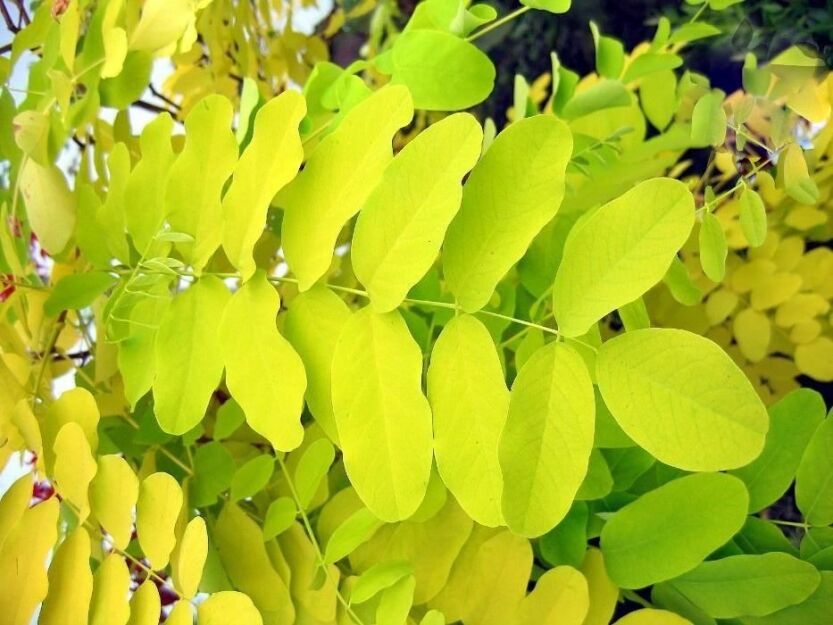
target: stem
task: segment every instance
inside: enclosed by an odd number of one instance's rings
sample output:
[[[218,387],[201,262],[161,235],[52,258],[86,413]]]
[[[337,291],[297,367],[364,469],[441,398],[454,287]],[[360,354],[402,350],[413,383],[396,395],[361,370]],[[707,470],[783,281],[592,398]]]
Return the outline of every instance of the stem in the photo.
[[[358,617],[352,609],[349,602],[345,599],[340,590],[337,581],[331,577],[329,567],[326,565],[323,554],[308,517],[295,488],[293,480],[280,454],[275,453],[275,456],[283,474],[292,497],[300,514],[303,525],[314,549],[319,565],[323,570],[329,583],[333,584],[336,594],[337,599],[345,609],[347,613],[354,621],[358,625],[364,625],[363,621]]]
[[[774,519],[764,519],[777,525],[800,528],[806,531],[808,529],[808,525],[805,523]]]
[[[480,30],[472,34],[466,39],[468,42],[472,42],[494,30],[531,10],[531,7],[527,6],[522,6],[514,11],[484,27]]]

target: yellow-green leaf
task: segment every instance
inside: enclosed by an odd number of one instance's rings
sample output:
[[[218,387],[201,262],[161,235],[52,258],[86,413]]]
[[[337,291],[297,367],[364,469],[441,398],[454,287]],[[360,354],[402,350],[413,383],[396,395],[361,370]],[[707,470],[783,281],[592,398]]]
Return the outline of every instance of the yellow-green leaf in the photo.
[[[616,621],[614,625],[692,625],[691,621],[676,614],[665,610],[649,608],[644,608],[631,613]]]
[[[223,234],[223,247],[228,258],[241,272],[245,279],[255,271],[253,249],[265,226],[269,205],[276,193],[296,175],[303,159],[304,153],[297,127],[307,111],[304,97],[296,91],[287,90],[269,102],[258,111],[254,121],[254,131],[252,139],[235,167],[231,184],[223,200],[224,229]]]
[[[586,474],[594,439],[595,403],[592,380],[581,357],[573,348],[561,343],[552,342],[539,349],[524,365],[513,384],[508,416],[500,441],[499,456],[504,479],[502,509],[507,524],[513,532],[530,537],[541,536],[559,523],[567,513]]]
[[[33,483],[32,474],[27,473],[15,481],[2,496],[0,500],[0,551],[6,539],[29,508],[29,503],[32,497],[32,491]]]
[[[688,237],[694,222],[694,202],[691,193],[682,182],[665,178],[655,178],[641,183],[617,198],[604,205],[574,226],[566,242],[562,261],[557,272],[553,294],[556,317],[561,332],[570,337],[584,335],[596,321],[613,310],[639,297],[663,278],[680,248]]]
[[[90,537],[85,528],[80,527],[72,531],[57,549],[48,571],[48,594],[43,604],[38,622],[43,625],[65,625],[87,623],[93,589],[93,578],[89,563],[91,550]]]
[[[208,539],[205,521],[200,517],[194,517],[186,526],[172,562],[173,576],[175,587],[184,599],[191,599],[196,593],[204,568],[208,550]]]
[[[589,600],[589,609],[583,625],[608,625],[617,605],[619,594],[619,589],[608,577],[602,553],[596,548],[591,547],[587,551],[584,561],[580,569],[588,584]]]
[[[474,165],[480,153],[482,130],[474,117],[466,113],[460,113],[433,124],[406,145],[386,169],[381,181],[368,199],[359,216],[354,233],[351,258],[356,275],[369,291],[374,308],[381,313],[397,308],[409,291],[431,267],[439,251],[448,226],[459,208],[462,195],[461,179]],[[443,154],[442,162],[436,160],[436,154]]]
[[[193,21],[196,4],[194,0],[147,0],[143,5],[140,19],[131,33],[129,49],[134,50],[140,50],[150,52],[155,52],[176,42],[185,32],[189,25]]]
[[[740,204],[739,211],[739,220],[743,233],[751,247],[760,247],[765,242],[767,231],[767,215],[765,206],[761,197],[756,191],[745,185],[739,199]]]
[[[213,594],[198,606],[198,621],[200,625],[227,625],[231,623],[238,625],[263,625],[263,620],[260,613],[256,608],[249,597],[243,593],[232,591],[224,591]]]
[[[244,411],[248,424],[280,451],[289,451],[299,446],[304,434],[300,421],[306,384],[306,376],[302,361],[289,343],[279,333],[276,326],[276,318],[280,305],[280,299],[276,290],[268,281],[264,271],[260,270],[232,296],[225,310],[220,327],[220,340],[226,368],[226,383],[232,395]],[[263,372],[274,372],[270,376]]]
[[[336,347],[332,365],[333,405],[346,471],[357,493],[371,511],[382,520],[392,522],[407,518],[416,511],[426,492],[432,463],[432,436],[430,407],[421,389],[422,354],[399,313],[395,311],[383,315],[364,308],[353,315],[345,325]]]
[[[238,149],[231,127],[233,112],[231,104],[224,96],[214,94],[206,97],[198,102],[191,111],[185,121],[186,135],[185,146],[170,169],[165,195],[165,203],[168,220],[173,231],[193,236],[193,242],[177,243],[187,262],[199,273],[219,246],[222,236],[223,216],[221,204],[221,192],[237,161]]]
[[[54,473],[55,487],[65,501],[72,505],[82,522],[89,514],[90,508],[88,492],[89,485],[96,473],[97,466],[82,428],[78,423],[70,422],[62,427],[56,438],[53,448],[55,453]]]
[[[130,614],[128,625],[158,625],[159,617],[161,610],[161,600],[155,582],[151,579],[146,579],[133,594],[129,604]]]
[[[662,462],[689,471],[713,471],[740,467],[754,460],[763,448],[769,422],[765,408],[751,384],[725,352],[708,339],[686,331],[673,329],[646,329],[626,333],[604,343],[599,351],[597,362],[597,379],[604,401],[626,434]]]
[[[125,625],[129,619],[130,611],[128,600],[128,594],[130,586],[130,575],[126,562],[121,555],[114,553],[109,553],[101,563],[95,573],[91,603],[89,625]]]
[[[182,599],[175,603],[173,608],[165,621],[165,625],[193,625],[194,621],[194,609],[190,601]]]
[[[706,94],[698,100],[693,110],[691,124],[691,138],[694,145],[698,147],[721,145],[725,140],[727,125],[727,118],[723,106],[723,97],[722,93],[715,91]]]
[[[461,209],[449,227],[443,252],[443,267],[448,284],[461,306],[470,313],[482,308],[490,299],[498,282],[524,254],[535,236],[556,214],[564,194],[565,170],[572,151],[572,138],[566,124],[549,115],[537,115],[514,123],[500,133],[470,174],[464,186]]]
[[[110,536],[115,546],[120,549],[126,549],[131,539],[133,523],[133,511],[138,498],[139,482],[133,470],[124,458],[118,455],[104,455],[98,459],[98,470],[90,486],[89,494],[91,506],[96,519]]]
[[[401,86],[388,86],[377,91],[350,110],[336,129],[323,140],[308,159],[303,170],[281,196],[285,212],[282,228],[282,242],[289,267],[299,279],[299,288],[304,291],[310,288],[330,267],[337,238],[344,224],[357,213],[381,179],[383,171],[392,157],[391,139],[395,132],[412,119],[413,107],[408,89]]]
[[[52,255],[57,254],[65,248],[73,232],[76,220],[74,199],[69,190],[64,176],[58,168],[51,164],[44,166],[30,158],[25,160],[19,175],[19,189],[25,204],[28,221],[43,248]]]
[[[728,252],[728,246],[721,222],[711,213],[705,212],[703,218],[699,233],[700,262],[704,272],[709,279],[715,282],[722,282],[726,271],[726,259]]]
[[[461,315],[453,318],[445,327],[433,348],[428,375],[428,394],[434,418],[434,447],[438,470],[444,482],[466,512],[481,525],[494,527],[502,523],[501,503],[502,477],[498,457],[498,446],[509,408],[509,394],[494,341],[485,326],[473,316]]]
[[[230,296],[223,282],[211,275],[199,280],[184,292],[175,296],[163,317],[155,339],[156,377],[153,386],[156,418],[164,431],[177,435],[183,434],[200,422],[204,415],[212,394],[221,381],[224,360],[218,325]]]
[[[560,566],[547,571],[539,578],[532,592],[521,602],[518,615],[518,625],[582,625],[589,609],[589,599],[588,584],[582,573],[570,566]]]
[[[168,563],[170,554],[176,543],[175,527],[183,504],[183,494],[179,483],[167,473],[159,472],[150,475],[143,480],[140,487],[136,513],[136,527],[140,546],[154,570],[163,569]]]

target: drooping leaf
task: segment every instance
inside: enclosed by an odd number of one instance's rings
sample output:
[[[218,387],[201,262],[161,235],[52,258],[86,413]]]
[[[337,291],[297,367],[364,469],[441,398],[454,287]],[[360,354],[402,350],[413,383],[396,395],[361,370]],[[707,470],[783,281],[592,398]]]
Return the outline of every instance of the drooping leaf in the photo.
[[[723,98],[720,92],[709,92],[698,100],[692,113],[691,130],[691,136],[693,144],[699,147],[708,146],[719,146],[724,142],[726,133],[727,123],[726,113],[723,109]]]
[[[833,524],[833,456],[830,452],[833,441],[833,420],[828,416],[816,429],[809,441],[797,469],[795,491],[796,503],[809,524],[826,526]]]
[[[97,521],[111,537],[115,546],[120,549],[126,549],[130,541],[132,532],[134,507],[137,501],[139,492],[139,481],[134,472],[125,459],[118,455],[106,455],[98,458],[98,469],[90,485],[89,494],[91,507]]]
[[[421,390],[422,355],[399,312],[380,314],[365,308],[353,314],[345,325],[335,349],[332,366],[332,388],[334,412],[347,473],[354,488],[369,509],[382,520],[393,521],[405,519],[415,512],[426,492],[432,461],[431,410]]]
[[[263,618],[249,597],[244,593],[232,591],[224,591],[213,594],[197,607],[199,625],[223,625],[232,622],[238,625],[263,625]]]
[[[592,381],[582,359],[574,349],[564,344],[553,342],[539,349],[526,363],[513,384],[508,415],[499,445],[499,455],[503,478],[502,511],[507,524],[515,533],[532,537],[542,535],[559,523],[567,513],[586,474],[593,441],[595,410]]]
[[[123,557],[116,553],[110,553],[104,559],[96,570],[93,580],[93,587],[89,618],[89,625],[125,625],[129,619],[130,613],[128,601],[128,594],[130,586],[130,574],[126,563]]]
[[[65,248],[73,232],[76,220],[76,210],[73,198],[69,191],[65,177],[57,167],[51,164],[46,166],[39,164],[32,159],[26,159],[19,175],[19,188],[24,201],[29,223],[44,249],[51,254],[57,254]]]
[[[680,248],[689,236],[694,220],[694,203],[690,191],[679,181],[663,178],[656,178],[641,183],[617,198],[601,207],[578,223],[570,233],[565,245],[563,258],[557,273],[553,294],[553,302],[560,332],[570,337],[580,336],[588,331],[592,324],[609,312],[641,296],[664,276]]]
[[[582,625],[589,609],[589,598],[587,582],[581,572],[569,566],[559,566],[544,573],[537,581],[534,589],[521,603],[518,609],[518,625]]]
[[[91,547],[89,533],[83,528],[76,528],[59,546],[49,567],[48,576],[49,592],[42,606],[38,622],[44,625],[55,625],[65,623],[87,623],[93,587],[93,577],[89,564]]]
[[[170,474],[157,472],[143,479],[140,485],[136,511],[136,527],[139,543],[147,559],[155,570],[164,568],[168,563],[170,554],[176,544],[175,526],[183,504],[183,494],[180,485]]]
[[[722,282],[726,272],[726,259],[728,252],[727,240],[720,221],[712,213],[705,213],[700,228],[699,237],[700,261],[704,272],[709,279],[715,282]]]
[[[111,274],[103,272],[90,272],[81,274],[74,274],[67,276],[55,285],[44,304],[44,311],[49,315],[54,316],[63,310],[71,309],[79,310],[90,306],[98,296],[102,294],[117,281]]]
[[[191,599],[196,593],[204,568],[208,550],[208,537],[204,519],[198,516],[190,520],[185,528],[172,561],[173,579],[176,588],[184,599]]]
[[[599,351],[597,362],[597,379],[604,400],[618,423],[631,438],[662,462],[688,471],[712,471],[742,467],[753,460],[762,452],[769,423],[765,408],[746,377],[719,347],[707,339],[685,331],[672,329],[646,329],[629,332],[604,343]]]
[[[386,312],[400,305],[407,293],[429,270],[438,253],[447,229],[460,206],[462,194],[461,179],[474,165],[480,153],[482,131],[474,116],[461,113],[450,116],[431,126],[406,145],[386,169],[381,181],[368,199],[358,218],[354,234],[351,255],[353,269],[370,294],[373,307],[380,312]],[[442,162],[434,160],[436,154],[444,154]]]
[[[85,520],[89,514],[90,510],[88,490],[89,485],[96,473],[97,467],[82,427],[78,423],[70,422],[62,427],[57,436],[53,448],[55,453],[54,474],[56,489],[63,499],[71,505],[81,521]]]
[[[465,311],[472,312],[480,309],[489,301],[499,281],[524,254],[535,236],[556,214],[564,194],[564,174],[572,149],[572,139],[566,124],[548,115],[538,115],[516,122],[499,134],[489,149],[470,174],[464,186],[461,209],[449,227],[443,252],[443,268],[449,287]]]

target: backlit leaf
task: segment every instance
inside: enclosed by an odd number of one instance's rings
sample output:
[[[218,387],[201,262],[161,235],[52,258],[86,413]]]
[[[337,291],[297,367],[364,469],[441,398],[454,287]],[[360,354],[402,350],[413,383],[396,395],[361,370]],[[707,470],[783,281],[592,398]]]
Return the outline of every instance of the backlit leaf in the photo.
[[[184,599],[190,599],[195,595],[202,575],[207,555],[208,545],[208,539],[205,521],[200,517],[194,517],[186,526],[172,562],[174,585]]]
[[[813,525],[833,525],[833,456],[830,452],[833,441],[833,420],[828,416],[816,429],[809,441],[797,469],[795,492],[797,504],[807,522]]]
[[[136,514],[136,527],[141,548],[154,570],[165,568],[176,542],[175,526],[183,504],[182,490],[178,482],[167,473],[157,472],[145,478],[140,485]]]
[[[120,549],[126,549],[130,541],[133,527],[133,515],[139,492],[139,482],[133,470],[123,457],[116,455],[105,455],[98,458],[98,469],[90,485],[89,494],[91,507],[97,521],[110,536],[115,546]]]

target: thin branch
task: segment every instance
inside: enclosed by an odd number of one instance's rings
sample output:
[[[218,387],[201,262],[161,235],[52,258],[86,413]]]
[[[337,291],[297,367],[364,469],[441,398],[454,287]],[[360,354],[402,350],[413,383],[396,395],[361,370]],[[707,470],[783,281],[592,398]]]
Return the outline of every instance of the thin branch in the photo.
[[[20,30],[19,26],[15,24],[9,12],[4,0],[0,0],[0,12],[6,25],[10,32],[16,34]]]
[[[170,110],[164,107],[148,102],[141,100],[137,100],[130,105],[132,106],[157,113],[167,113],[175,119],[179,118],[178,117],[178,112]]]
[[[173,100],[169,98],[155,88],[155,87],[151,82],[149,85],[149,89],[154,96],[159,99],[163,101],[178,111],[181,110],[181,106]]]

